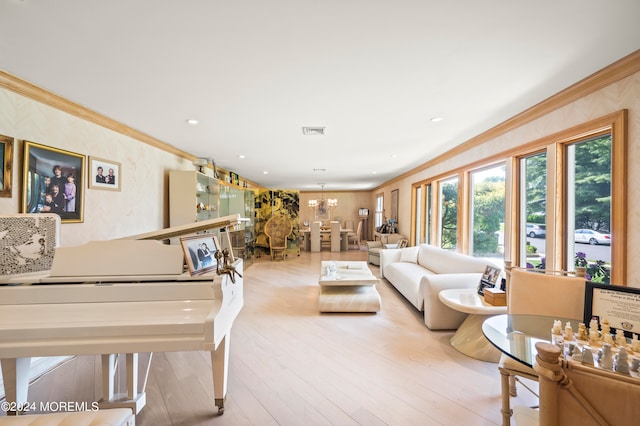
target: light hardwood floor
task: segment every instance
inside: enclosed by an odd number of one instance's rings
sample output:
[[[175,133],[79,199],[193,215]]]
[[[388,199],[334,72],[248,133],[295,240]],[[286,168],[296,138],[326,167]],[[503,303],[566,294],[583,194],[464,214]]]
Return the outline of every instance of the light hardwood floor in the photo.
[[[137,417],[137,425],[468,425],[500,425],[500,380],[496,364],[479,361],[463,355],[450,346],[451,331],[431,331],[425,327],[422,316],[384,279],[377,285],[382,299],[382,311],[375,314],[320,314],[317,309],[319,263],[323,259],[366,260],[366,251],[351,251],[338,254],[327,251],[290,256],[286,261],[269,261],[267,256],[259,259],[245,271],[245,306],[235,322],[232,332],[228,390],[224,415],[219,416],[212,404],[213,396],[209,354],[201,352],[155,353],[147,387],[147,405]],[[29,401],[90,401],[100,398],[100,392],[93,379],[100,376],[98,357],[77,357],[57,368],[34,383],[30,389]],[[523,390],[519,399],[525,404],[534,404],[536,399]],[[370,265],[376,276],[380,269]]]

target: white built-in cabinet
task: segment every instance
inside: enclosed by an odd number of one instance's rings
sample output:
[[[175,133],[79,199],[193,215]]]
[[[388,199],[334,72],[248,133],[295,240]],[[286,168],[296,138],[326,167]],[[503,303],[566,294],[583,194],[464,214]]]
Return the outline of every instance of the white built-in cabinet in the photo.
[[[195,222],[219,217],[219,193],[220,189],[218,180],[203,173],[196,171],[191,171],[171,170],[169,178],[169,218],[171,227],[194,223]]]
[[[218,237],[221,248],[232,248],[235,255],[245,258],[245,269],[251,261],[254,243],[254,194],[252,190],[243,188],[237,185],[227,183],[197,171],[171,170],[169,177],[169,214],[170,226],[172,227],[234,214],[238,214],[248,220],[224,232],[230,232],[229,239],[218,229],[209,231]]]

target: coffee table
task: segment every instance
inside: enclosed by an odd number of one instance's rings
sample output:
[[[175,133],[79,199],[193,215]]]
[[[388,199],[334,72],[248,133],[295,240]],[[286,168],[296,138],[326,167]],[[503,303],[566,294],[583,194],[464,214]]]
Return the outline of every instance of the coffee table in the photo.
[[[444,290],[439,293],[439,299],[446,305],[455,310],[469,314],[453,336],[450,341],[451,345],[459,351],[470,357],[484,361],[493,362],[497,363],[500,358],[500,351],[491,344],[484,335],[482,331],[482,325],[484,320],[492,316],[507,313],[507,306],[494,306],[485,302],[483,297],[480,296],[475,288],[469,288],[467,289],[450,289]]]
[[[318,283],[320,287],[319,302],[319,312],[378,312],[381,307],[381,298],[375,287],[379,280],[373,275],[365,261],[338,261],[330,260],[321,262],[321,269]],[[330,271],[329,266],[335,266],[335,271]]]

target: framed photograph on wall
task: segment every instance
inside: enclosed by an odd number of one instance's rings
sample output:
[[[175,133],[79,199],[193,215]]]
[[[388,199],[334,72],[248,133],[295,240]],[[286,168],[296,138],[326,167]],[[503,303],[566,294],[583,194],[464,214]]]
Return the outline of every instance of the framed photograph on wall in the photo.
[[[39,144],[34,142],[24,141],[24,159],[21,208],[23,213],[54,213],[60,216],[62,222],[83,222],[84,185],[85,156],[80,154]]]
[[[315,208],[315,217],[314,215],[315,220],[330,220],[330,213],[329,208],[327,204],[327,200],[321,199],[323,200],[318,200],[318,202]]]
[[[208,273],[216,270],[217,266],[217,261],[214,253],[220,249],[219,243],[215,235],[207,234],[200,234],[195,236],[181,237],[180,240],[186,262],[190,275],[198,275]]]
[[[392,219],[396,224],[398,221],[398,213],[399,195],[399,191],[400,190],[396,189],[391,191],[391,212],[390,219]]]
[[[89,169],[88,174],[89,188],[94,189],[108,190],[117,191],[121,191],[121,181],[122,177],[121,172],[121,163],[92,156],[89,156]]]
[[[13,138],[8,136],[0,135],[0,197],[5,197],[12,198],[12,175],[13,153]]]

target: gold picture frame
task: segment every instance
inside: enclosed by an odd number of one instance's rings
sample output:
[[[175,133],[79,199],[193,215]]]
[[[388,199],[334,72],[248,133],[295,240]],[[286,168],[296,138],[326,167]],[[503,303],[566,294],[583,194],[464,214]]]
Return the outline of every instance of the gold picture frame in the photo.
[[[89,188],[94,189],[117,191],[121,191],[122,173],[122,167],[121,163],[93,156],[89,156],[88,166]]]
[[[12,167],[13,163],[13,148],[14,138],[0,134],[0,197],[8,198],[12,198],[12,179],[13,171]]]
[[[85,156],[68,151],[43,145],[29,141],[24,141],[23,174],[21,212],[26,213],[54,213],[60,215],[62,223],[83,222]]]

